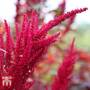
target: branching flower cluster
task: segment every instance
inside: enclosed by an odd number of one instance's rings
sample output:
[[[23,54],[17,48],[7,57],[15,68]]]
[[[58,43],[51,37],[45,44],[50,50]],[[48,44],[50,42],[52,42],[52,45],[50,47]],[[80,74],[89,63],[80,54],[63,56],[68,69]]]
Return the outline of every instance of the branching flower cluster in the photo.
[[[29,90],[29,89],[34,83],[33,77],[32,76],[35,68],[38,63],[38,62],[42,62],[42,59],[41,59],[46,52],[47,50],[53,42],[54,43],[59,38],[60,32],[53,34],[55,35],[48,36],[48,33],[52,28],[68,18],[72,17],[72,16],[87,10],[87,8],[83,8],[79,9],[76,9],[61,15],[57,17],[53,20],[52,20],[46,24],[42,25],[39,29],[38,23],[39,25],[38,15],[36,11],[32,10],[31,14],[31,18],[29,20],[27,16],[28,15],[24,15],[23,23],[20,31],[18,28],[18,24],[16,22],[16,40],[14,41],[10,32],[10,27],[5,19],[4,23],[6,32],[6,38],[3,38],[3,34],[1,32],[0,35],[0,81],[1,79],[0,86],[0,90]],[[76,54],[73,49],[74,46],[72,42],[71,49],[68,56],[65,59],[61,67],[62,68],[59,68],[56,78],[55,83],[52,84],[52,90],[67,90],[68,80],[71,73],[72,73],[73,66],[74,62],[75,64]],[[64,86],[65,84],[65,88]]]

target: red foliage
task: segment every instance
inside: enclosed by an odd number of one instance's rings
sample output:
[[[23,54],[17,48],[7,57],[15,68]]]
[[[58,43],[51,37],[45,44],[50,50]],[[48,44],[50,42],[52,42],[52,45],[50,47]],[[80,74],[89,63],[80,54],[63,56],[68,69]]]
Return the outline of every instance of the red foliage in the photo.
[[[34,5],[35,6],[41,3],[42,4],[44,4],[46,0],[25,0],[25,1],[22,5],[21,0],[17,0],[16,5],[16,11],[15,22],[19,23],[20,25],[22,18],[22,16],[26,13],[28,16],[29,18],[31,15],[32,9],[34,9]],[[40,7],[36,10],[39,12],[41,12],[41,9],[40,11],[41,6],[38,6]]]
[[[73,71],[73,67],[76,61],[77,55],[77,53],[74,48],[74,43],[73,41],[70,47],[70,51],[66,53],[68,54],[64,59],[63,63],[62,64],[59,68],[57,73],[57,77],[56,75],[55,80],[53,84],[52,85],[52,90],[68,90],[68,86],[70,82],[71,76]]]
[[[5,26],[6,34],[6,41],[4,44],[2,34],[0,34],[0,49],[1,47],[0,54],[0,73],[0,81],[1,79],[0,86],[0,90],[14,90],[12,89],[19,90],[27,90],[31,87],[33,83],[32,76],[34,69],[38,62],[40,62],[40,61],[42,57],[46,52],[49,46],[56,41],[59,35],[59,33],[53,34],[55,35],[48,36],[47,33],[49,30],[61,22],[70,17],[77,14],[87,10],[87,8],[82,8],[84,9],[77,9],[57,17],[57,18],[44,25],[39,29],[38,24],[38,16],[36,12],[34,11],[32,11],[30,21],[27,16],[28,15],[24,15],[24,18],[22,26],[21,31],[18,30],[18,27],[16,23],[16,35],[19,35],[15,37],[17,38],[16,42],[14,42],[10,32],[10,28],[6,21],[4,22]],[[73,59],[73,55],[74,53],[70,51],[71,59],[69,60]],[[71,64],[68,63],[70,65],[74,63],[73,62],[72,60]],[[72,71],[70,67],[70,71],[67,75]],[[67,81],[67,77],[65,75],[65,77]],[[62,75],[60,75],[62,78],[63,73]],[[67,68],[67,63],[66,65]],[[67,62],[66,60],[65,62]]]
[[[78,50],[79,58],[81,60],[85,62],[90,63],[90,53],[89,52],[81,51],[83,50]]]

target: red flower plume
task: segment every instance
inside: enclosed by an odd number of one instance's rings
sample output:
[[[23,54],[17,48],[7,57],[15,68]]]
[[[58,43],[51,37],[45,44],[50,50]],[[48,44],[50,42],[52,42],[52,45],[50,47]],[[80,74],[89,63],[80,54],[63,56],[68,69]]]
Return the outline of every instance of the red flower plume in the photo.
[[[76,61],[77,55],[77,53],[74,48],[74,40],[70,46],[70,49],[67,53],[67,55],[64,59],[62,64],[61,65],[58,70],[57,75],[55,78],[55,80],[52,85],[52,90],[68,90],[69,81],[70,81],[73,70],[74,65]]]
[[[18,27],[16,23],[16,35],[19,35],[17,36],[16,37],[16,41],[13,40],[10,32],[10,28],[6,21],[3,23],[5,24],[6,36],[5,43],[2,41],[4,41],[1,33],[0,36],[0,81],[1,79],[0,86],[0,90],[14,90],[12,89],[19,90],[27,90],[32,86],[33,82],[32,77],[33,71],[35,67],[35,65],[39,62],[42,57],[46,52],[49,46],[56,41],[59,35],[59,33],[53,34],[55,35],[48,36],[47,33],[49,30],[66,19],[78,13],[80,13],[84,11],[86,11],[87,8],[82,8],[84,9],[77,9],[60,16],[59,16],[54,20],[53,20],[48,23],[44,25],[40,28],[38,26],[38,16],[36,12],[34,11],[32,11],[30,20],[27,16],[28,15],[24,15],[24,18],[21,30],[18,30]],[[73,59],[73,53],[70,52],[71,58]],[[70,60],[67,57],[68,61]],[[71,62],[73,65],[73,61]],[[65,75],[66,81],[67,79]],[[66,66],[64,67],[67,67],[67,63]],[[61,77],[63,78],[62,74]],[[67,62],[66,60],[65,63]],[[58,73],[59,76],[59,71]],[[70,63],[69,65],[71,65]],[[60,71],[62,70],[58,70]]]

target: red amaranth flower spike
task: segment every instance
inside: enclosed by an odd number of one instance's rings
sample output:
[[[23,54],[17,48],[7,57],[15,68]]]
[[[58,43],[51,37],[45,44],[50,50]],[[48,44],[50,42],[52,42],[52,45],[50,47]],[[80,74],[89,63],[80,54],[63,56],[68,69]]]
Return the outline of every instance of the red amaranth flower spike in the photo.
[[[0,69],[1,71],[2,67],[4,57],[4,53],[7,53],[5,52],[4,51],[4,44],[3,40],[2,33],[0,33]]]
[[[10,29],[9,24],[8,26],[6,19],[4,23],[5,23],[6,36],[6,47],[5,45],[6,49],[6,53],[7,51],[6,56],[6,63],[7,65],[5,66],[9,66],[11,61],[12,61],[12,53],[14,53],[13,49],[14,51],[14,44],[13,40],[11,36]]]
[[[52,85],[52,90],[68,90],[69,82],[70,81],[73,70],[74,65],[76,61],[77,56],[77,52],[75,50],[74,43],[74,39],[71,45],[70,44],[70,48],[69,52],[66,53],[69,54],[65,57],[63,62],[59,68],[57,74],[55,78],[55,80]]]
[[[32,10],[31,16],[32,18],[30,20],[33,26],[34,23],[34,26],[32,27],[34,31],[38,30],[39,28],[38,27],[39,23],[38,19],[39,21],[38,16],[38,15],[36,11],[34,10]]]
[[[16,38],[16,42],[19,36],[19,28],[18,23],[15,22],[15,26]]]
[[[53,20],[52,20],[46,24],[41,27],[39,34],[39,36],[45,35],[49,30],[55,26],[68,18],[70,18],[72,16],[85,11],[88,9],[86,8],[82,8],[80,9],[76,9],[71,11],[59,16]]]
[[[35,47],[36,44],[38,46],[36,47],[41,47],[42,46],[43,47],[51,45],[51,43],[54,43],[57,39],[57,38],[60,34],[60,32],[57,33],[51,36],[49,36],[42,40],[40,40],[37,42],[38,41],[34,42],[32,43],[34,43],[33,46]]]
[[[14,43],[12,37],[11,38],[10,28],[5,20],[5,24],[6,38],[5,45],[5,49],[7,53],[6,54],[4,58],[3,60],[3,52],[2,54],[0,49],[0,53],[0,57],[1,61],[0,63],[3,68],[1,68],[0,79],[1,81],[0,86],[0,90],[14,90],[12,89],[19,90],[29,90],[29,89],[32,85],[32,82],[30,82],[31,79],[33,81],[32,77],[34,70],[35,66],[41,61],[41,59],[46,52],[50,45],[56,41],[60,33],[57,33],[48,37],[48,35],[47,33],[49,30],[50,29],[58,24],[62,21],[78,13],[82,12],[86,10],[86,8],[82,9],[77,9],[75,10],[58,17],[56,19],[51,21],[47,24],[46,25],[41,27],[41,29],[39,29],[38,24],[38,13],[37,15],[36,11],[32,11],[31,17],[32,18],[28,19],[27,15],[24,15],[24,18],[21,30],[19,30],[20,31],[18,35],[18,33],[18,29],[16,27],[17,34],[18,36],[14,47]],[[70,52],[69,54],[71,55],[70,57],[71,59],[68,58],[69,56],[67,58],[66,57],[67,61],[73,60],[75,54]],[[2,34],[0,37],[0,47],[2,48],[4,43],[2,41]],[[27,89],[24,88],[23,86],[28,84],[28,86],[26,86]],[[65,64],[67,67],[67,63],[65,59],[64,65]],[[68,76],[66,77],[65,75],[66,81]],[[5,61],[4,65],[2,62]],[[61,74],[60,76],[63,78],[63,77]],[[60,74],[58,71],[58,75]],[[70,63],[68,64],[69,66],[70,64]],[[6,80],[7,78],[8,80],[8,81]],[[62,68],[63,70],[63,65]],[[43,39],[42,37],[43,35]],[[59,71],[61,71],[60,69]],[[29,81],[28,80],[29,77]],[[30,87],[28,87],[29,85]],[[73,61],[72,62],[73,64]]]

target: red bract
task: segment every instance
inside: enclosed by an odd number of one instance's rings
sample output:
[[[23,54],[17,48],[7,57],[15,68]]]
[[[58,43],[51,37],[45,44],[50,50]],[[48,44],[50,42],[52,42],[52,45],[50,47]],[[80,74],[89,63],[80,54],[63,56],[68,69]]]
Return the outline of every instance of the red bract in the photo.
[[[16,24],[16,35],[19,35],[17,36],[16,37],[16,41],[14,42],[10,32],[10,28],[6,20],[5,23],[6,37],[6,41],[4,44],[2,34],[0,34],[0,67],[0,81],[1,79],[0,86],[0,90],[29,90],[29,89],[32,85],[34,81],[33,82],[32,76],[34,69],[38,62],[40,62],[40,61],[42,57],[46,52],[49,46],[56,41],[59,35],[59,33],[53,34],[55,35],[48,36],[47,32],[52,28],[61,22],[70,17],[77,14],[78,13],[82,13],[80,12],[86,11],[87,8],[82,8],[84,9],[77,9],[60,16],[59,16],[55,19],[44,25],[39,29],[38,22],[38,16],[36,12],[34,11],[32,11],[30,20],[27,16],[28,15],[24,15],[24,18],[23,23],[21,29],[22,30],[18,30],[18,24]],[[72,59],[73,54],[71,53],[70,54]]]
[[[57,73],[57,77],[56,75],[55,80],[53,84],[52,85],[52,90],[68,90],[68,86],[70,81],[73,70],[73,67],[76,61],[77,55],[76,51],[74,49],[74,41],[73,41],[70,47],[70,51],[66,54],[68,54],[64,59],[63,63],[62,64],[59,68]]]

